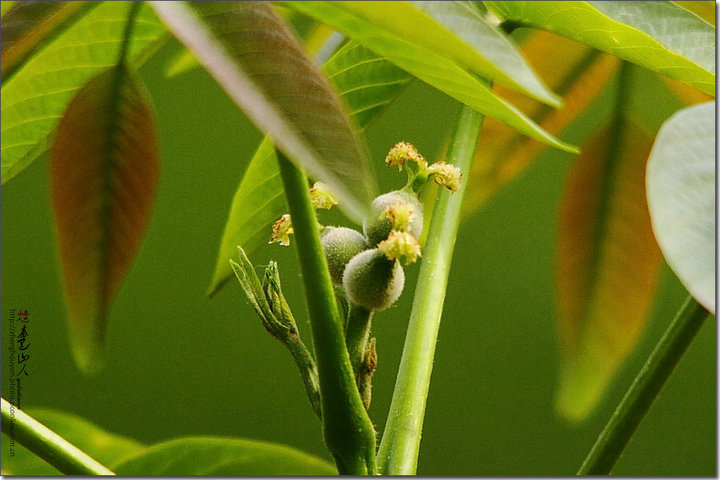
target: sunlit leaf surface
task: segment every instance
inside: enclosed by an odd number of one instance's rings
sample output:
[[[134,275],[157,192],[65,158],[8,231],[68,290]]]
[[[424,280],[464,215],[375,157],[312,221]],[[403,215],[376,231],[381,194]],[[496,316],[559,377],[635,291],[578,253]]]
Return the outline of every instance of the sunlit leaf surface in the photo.
[[[221,475],[263,476],[268,475],[337,475],[336,469],[326,461],[289,447],[271,443],[244,439],[209,437],[191,437],[173,440],[152,446],[116,466],[114,470],[118,475],[140,475],[144,476],[167,475],[183,476],[192,475],[214,476]]]
[[[30,409],[25,412],[58,434],[105,466],[113,464],[142,450],[143,445],[134,440],[107,432],[87,420],[70,413],[47,409]],[[0,454],[3,475],[46,475],[61,476],[60,472],[39,457],[16,442],[13,447],[14,455],[10,457],[10,437],[3,433]],[[2,433],[7,432],[5,424]]]
[[[387,27],[388,20],[375,24],[376,16],[388,15],[380,8],[384,5],[373,6],[378,2],[311,2],[295,1],[281,3],[330,25],[378,55],[390,61],[412,75],[483,114],[494,118],[532,138],[563,150],[575,152],[575,147],[558,140],[537,125],[514,106],[494,94],[487,84],[458,64],[447,52],[437,53],[423,44],[415,41],[414,36],[403,35]],[[371,13],[373,21],[364,18]]]
[[[585,417],[600,398],[607,384],[638,340],[647,318],[657,280],[661,256],[653,236],[644,193],[645,165],[653,140],[642,130],[622,118],[616,118],[609,127],[597,132],[583,147],[583,152],[571,170],[559,212],[556,274],[558,327],[561,343],[562,362],[560,385],[556,405],[561,415],[571,420],[579,420]]]
[[[155,9],[180,40],[188,46],[233,99],[263,131],[269,134],[277,145],[293,160],[305,167],[309,174],[327,183],[338,194],[349,214],[357,219],[362,218],[368,208],[376,187],[364,148],[356,135],[336,94],[307,56],[280,16],[265,2],[152,2]]]
[[[716,213],[715,204],[716,193],[715,156],[715,102],[710,102],[685,109],[677,113],[664,124],[655,141],[648,166],[647,183],[647,193],[654,231],[667,262],[686,288],[706,308],[714,314],[716,289],[715,276]]]
[[[664,1],[603,1],[593,2],[571,1],[494,1],[486,3],[490,9],[504,19],[509,19],[548,30],[616,55],[621,58],[689,84],[711,95],[715,89],[715,31],[714,27],[688,11],[670,2]]]
[[[235,194],[222,238],[212,281],[208,293],[212,296],[232,274],[228,260],[235,257],[238,245],[248,252],[268,241],[270,234],[270,225],[287,211],[283,188],[272,143],[266,138],[258,148]],[[335,85],[355,122],[364,130],[413,78],[409,74],[356,43],[351,41],[330,58],[321,70]]]
[[[73,352],[80,369],[94,373],[102,367],[107,316],[113,299],[139,247],[142,236],[150,217],[159,172],[157,142],[152,109],[142,86],[126,66],[118,65],[96,76],[78,92],[71,102],[58,126],[51,154],[51,185],[61,263],[68,309]]]
[[[52,133],[68,104],[78,90],[93,76],[117,62],[119,49],[131,2],[103,2],[49,43],[28,61],[7,81],[2,81],[1,136],[1,179],[3,184],[13,178],[29,164],[49,149]],[[143,5],[137,15],[128,57],[132,65],[140,62],[166,35],[166,30],[147,5]]]

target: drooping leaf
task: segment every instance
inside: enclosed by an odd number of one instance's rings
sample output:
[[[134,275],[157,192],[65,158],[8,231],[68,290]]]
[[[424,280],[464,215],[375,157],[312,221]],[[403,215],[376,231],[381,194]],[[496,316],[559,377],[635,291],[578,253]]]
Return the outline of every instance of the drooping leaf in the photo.
[[[29,164],[49,149],[52,134],[68,104],[78,90],[93,76],[117,62],[119,49],[131,2],[103,2],[71,26],[25,63],[23,67],[7,81],[2,83],[2,106],[0,113],[2,133],[0,137],[1,153],[1,180],[3,184],[13,178]],[[157,47],[167,32],[149,7],[143,5],[138,13],[127,58],[135,65],[142,61],[152,49]]]
[[[143,87],[126,66],[120,64],[99,74],[84,86],[72,100],[58,126],[51,154],[51,183],[61,263],[68,309],[73,353],[80,368],[87,372],[96,372],[102,365],[106,320],[111,303],[136,253],[149,218],[156,188],[159,166],[153,112]]]
[[[267,132],[281,149],[307,169],[309,174],[329,184],[342,200],[347,212],[356,219],[363,217],[377,188],[363,147],[352,127],[335,93],[290,32],[281,17],[265,2],[152,2],[157,12],[180,40],[188,46],[233,99],[263,131]]]
[[[519,52],[514,43],[500,28],[489,25],[475,8],[465,2],[455,1],[416,1],[409,2],[422,11],[474,49],[475,53],[485,58],[488,65],[487,69],[474,68],[472,63],[466,63],[460,56],[459,51],[432,34],[421,29],[403,27],[402,34],[410,32],[418,36],[418,40],[425,41],[431,47],[436,46],[457,60],[460,65],[465,65],[467,69],[483,77],[504,85],[512,90],[524,93],[546,104],[557,107],[561,106],[560,98],[546,87]],[[405,26],[404,22],[392,22],[392,26]],[[363,5],[367,2],[357,2]]]
[[[142,450],[144,446],[136,441],[125,437],[107,432],[85,419],[70,413],[47,409],[28,409],[27,413],[105,466],[113,464]],[[36,455],[17,443],[11,447],[10,438],[6,435],[2,435],[0,453],[3,475],[20,475],[24,476],[37,475],[62,475],[59,471]],[[3,427],[3,433],[8,432]]]
[[[364,18],[355,11],[356,5],[367,3],[369,9],[373,10],[378,7],[370,7],[377,2],[314,2],[295,1],[282,4],[300,11],[330,25],[375,53],[391,62],[416,77],[459,101],[482,113],[498,120],[532,138],[565,151],[576,152],[575,147],[560,141],[541,128],[515,107],[493,93],[485,83],[443,54],[438,54],[424,45],[386,28],[384,22],[377,24]]]
[[[512,42],[498,29],[487,24],[475,9],[459,2],[398,2],[380,1],[374,2],[345,1],[341,2],[322,2],[327,5],[318,5],[314,2],[287,2],[282,4],[308,14],[328,23],[372,50],[375,42],[366,42],[350,32],[359,32],[370,25],[378,31],[382,31],[387,39],[399,38],[428,50],[456,64],[466,71],[474,73],[488,80],[495,81],[549,104],[559,106],[558,98],[543,85],[515,49]],[[343,12],[343,17],[332,16],[332,12]],[[369,34],[362,39],[370,39]]]
[[[168,441],[152,446],[114,467],[114,471],[119,475],[140,475],[144,476],[167,475],[175,476],[200,475],[206,476],[225,475],[239,476],[294,475],[337,475],[336,469],[326,461],[286,446],[265,442],[244,439],[209,437],[190,437]]]
[[[213,295],[231,275],[229,260],[235,257],[238,244],[247,252],[268,241],[270,234],[270,225],[287,211],[283,187],[272,142],[266,137],[255,153],[234,196],[220,245],[218,257],[208,294]],[[322,71],[336,87],[347,106],[351,116],[362,129],[368,126],[412,79],[410,75],[356,43],[351,41],[334,54],[323,67]]]
[[[15,4],[3,15],[0,30],[0,74],[5,82],[34,53],[45,44],[98,4],[98,2],[84,2],[76,1],[68,2],[35,1],[31,2],[19,2]]]
[[[552,88],[561,94],[565,107],[555,110],[523,97],[499,85],[494,86],[496,92],[523,110],[551,134],[558,135],[580,118],[603,92],[617,70],[618,60],[610,55],[600,53],[580,44],[548,32],[537,30],[528,34],[521,43],[523,53],[542,77],[547,78]],[[478,144],[463,208],[465,215],[477,210],[493,195],[523,172],[541,153],[546,151],[546,146],[532,141],[514,131],[508,129],[494,119],[488,118],[483,123],[483,134]]]
[[[716,3],[714,0],[684,0],[682,1],[674,1],[672,2],[690,11],[715,27]]]
[[[715,151],[715,102],[709,102],[682,110],[666,121],[658,134],[650,156],[647,175],[647,195],[652,221],[653,230],[668,264],[691,294],[708,310],[715,314],[715,244],[716,240],[715,209]]]
[[[623,59],[692,85],[709,94],[715,94],[715,29],[697,16],[670,2],[662,1],[564,1],[492,1],[485,4],[500,17],[551,31],[616,55]]]
[[[570,174],[559,212],[556,279],[558,324],[562,357],[560,385],[556,405],[561,415],[573,421],[582,420],[600,399],[605,387],[638,340],[646,321],[658,275],[661,256],[652,234],[644,190],[645,163],[652,144],[651,136],[621,117],[613,120],[611,126],[596,133],[585,145]]]

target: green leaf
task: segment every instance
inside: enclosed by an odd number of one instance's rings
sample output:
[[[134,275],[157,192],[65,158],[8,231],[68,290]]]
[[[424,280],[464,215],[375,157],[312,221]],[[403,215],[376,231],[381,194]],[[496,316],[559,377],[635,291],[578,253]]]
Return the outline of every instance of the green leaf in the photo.
[[[480,80],[444,54],[438,54],[424,45],[416,43],[412,36],[403,35],[387,28],[384,22],[377,24],[366,19],[356,11],[361,3],[366,3],[368,9],[373,11],[373,19],[377,16],[389,16],[383,7],[394,8],[395,2],[383,4],[379,14],[375,11],[378,7],[369,2],[314,2],[295,1],[282,3],[330,25],[374,52],[416,77],[466,105],[482,113],[498,120],[530,137],[560,149],[576,153],[576,148],[557,139],[541,128],[519,110],[493,93],[484,81]],[[409,24],[425,35],[418,25]],[[402,23],[409,23],[404,18]]]
[[[51,154],[51,186],[61,263],[75,360],[83,371],[91,373],[99,370],[102,366],[106,320],[112,300],[132,262],[150,217],[159,171],[156,135],[152,108],[143,87],[125,65],[119,64],[95,77],[82,88],[71,102],[58,126]]]
[[[218,257],[208,295],[213,296],[231,275],[229,260],[235,258],[237,246],[241,246],[248,253],[269,239],[271,224],[287,211],[283,187],[272,142],[266,137],[257,150],[234,196],[220,245]],[[369,125],[412,79],[409,74],[351,40],[323,65],[322,71],[335,85],[356,123],[363,129]]]
[[[3,15],[0,30],[0,36],[3,40],[0,44],[0,74],[5,82],[18,69],[41,47],[98,4],[94,2],[68,2],[34,1],[32,2],[20,2],[14,5]]]
[[[401,91],[413,79],[411,75],[354,41],[350,41],[331,57],[323,67],[322,71],[336,87],[349,110],[350,115],[361,129],[365,129],[375,120],[388,104],[392,102]]]
[[[406,23],[393,21],[393,25],[405,27],[400,34],[412,33],[418,40],[427,43],[430,48],[436,45],[438,53],[443,53],[452,58],[460,65],[480,76],[506,86],[513,90],[521,92],[549,105],[557,107],[561,106],[561,99],[549,89],[536,74],[520,53],[512,40],[499,29],[486,23],[478,11],[466,3],[455,1],[411,1],[412,4],[474,49],[474,54],[482,59],[472,63],[470,54],[467,60],[461,57],[462,50],[455,47],[454,42],[444,42],[432,33],[419,29],[406,27]],[[400,2],[396,2],[393,6],[398,9]],[[367,2],[358,2],[367,6]]]
[[[107,465],[113,464],[142,450],[144,445],[134,440],[107,432],[87,420],[70,413],[38,408],[39,409],[28,409],[28,413],[46,426],[102,464]],[[62,475],[59,471],[31,452],[17,443],[11,445],[10,437],[3,435],[1,440],[2,444],[0,450],[3,475]],[[8,430],[3,429],[3,434]]]
[[[180,40],[187,45],[233,99],[263,131],[268,133],[283,151],[306,168],[311,175],[327,183],[343,201],[343,206],[352,217],[360,220],[366,212],[377,188],[365,151],[337,97],[327,81],[313,64],[279,15],[265,2],[151,2],[156,10]]]
[[[664,123],[657,137],[648,163],[647,186],[647,196],[655,235],[669,265],[689,292],[708,310],[715,314],[715,244],[716,240],[715,209],[715,151],[715,102],[708,102],[679,111]]]
[[[602,396],[606,386],[637,342],[644,329],[658,276],[661,256],[652,234],[644,190],[645,165],[651,146],[651,137],[631,122],[619,117],[614,119],[610,127],[595,133],[585,145],[570,174],[560,208],[558,230],[556,279],[558,320],[562,357],[560,385],[556,405],[561,415],[576,422],[586,417]]]
[[[116,63],[124,29],[131,2],[104,2],[70,27],[35,55],[9,80],[2,83],[2,107],[0,111],[2,134],[0,138],[1,154],[1,178],[3,184],[13,178],[33,161],[48,150],[52,133],[73,96],[90,78]],[[140,62],[152,48],[158,45],[165,32],[164,28],[147,6],[143,5],[138,15],[128,58],[135,63]]]
[[[326,461],[289,447],[271,443],[244,439],[208,437],[192,437],[173,440],[155,445],[113,467],[117,475],[140,475],[144,476],[167,475],[205,475],[261,476],[270,475],[337,475],[337,470]]]
[[[671,2],[659,1],[606,1],[592,2],[570,1],[492,1],[485,4],[502,18],[548,30],[616,55],[621,58],[689,84],[713,96],[715,88],[715,28],[696,16]]]

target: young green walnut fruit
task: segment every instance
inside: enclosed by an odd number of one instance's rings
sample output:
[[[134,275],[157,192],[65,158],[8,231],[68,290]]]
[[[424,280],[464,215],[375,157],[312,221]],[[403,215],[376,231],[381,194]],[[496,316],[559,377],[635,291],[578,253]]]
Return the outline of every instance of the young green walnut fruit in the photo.
[[[415,194],[407,191],[400,190],[387,193],[379,196],[374,199],[371,205],[371,216],[363,222],[363,230],[368,239],[370,245],[374,246],[387,238],[393,228],[391,219],[382,215],[386,210],[396,204],[406,204],[410,206],[412,213],[409,224],[408,232],[416,238],[419,239],[422,233],[423,227],[423,205]]]
[[[343,280],[343,274],[347,264],[354,257],[361,252],[367,249],[368,245],[365,237],[357,231],[349,228],[341,227],[325,227],[321,234],[321,241],[324,253],[326,257],[332,282],[337,286],[342,286]]]
[[[391,261],[377,248],[364,251],[352,258],[345,269],[343,277],[343,286],[350,302],[369,310],[382,310],[394,304],[402,292],[405,278],[403,269],[397,260]]]

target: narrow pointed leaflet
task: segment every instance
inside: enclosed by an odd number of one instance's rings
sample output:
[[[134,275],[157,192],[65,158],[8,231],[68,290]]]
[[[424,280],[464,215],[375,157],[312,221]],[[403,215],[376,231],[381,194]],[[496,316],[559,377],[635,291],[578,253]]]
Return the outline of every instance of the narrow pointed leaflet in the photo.
[[[87,372],[96,372],[102,365],[107,317],[111,303],[140,245],[141,239],[150,218],[159,171],[156,135],[152,108],[142,86],[124,64],[119,64],[95,77],[82,88],[71,102],[58,126],[51,156],[52,200],[55,216],[74,356],[81,369]]]

